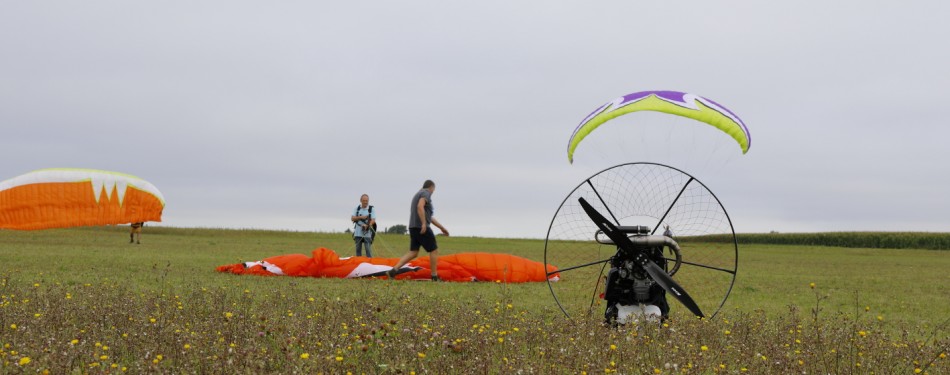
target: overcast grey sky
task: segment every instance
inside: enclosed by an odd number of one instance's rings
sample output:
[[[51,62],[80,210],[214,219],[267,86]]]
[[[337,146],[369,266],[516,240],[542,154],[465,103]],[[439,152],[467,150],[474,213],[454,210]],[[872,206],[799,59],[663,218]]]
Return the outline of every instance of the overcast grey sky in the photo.
[[[383,227],[408,222],[409,199],[426,178],[436,180],[436,216],[455,235],[543,238],[559,203],[585,177],[622,161],[665,161],[700,178],[722,200],[738,232],[887,230],[950,231],[950,152],[945,104],[950,96],[949,2],[799,1],[795,2],[473,1],[228,1],[94,1],[68,2],[0,1],[0,180],[51,167],[93,168],[131,173],[154,183],[167,199],[163,225],[337,231],[345,230],[361,193],[369,193]],[[593,109],[618,96],[645,90],[681,90],[713,99],[741,116],[754,139],[749,153],[710,157],[704,146],[732,140],[685,124],[686,135],[659,132],[652,144],[663,151],[646,154],[633,143],[645,136],[635,120],[620,118],[601,127],[578,148],[575,165],[567,163],[566,144],[576,125]]]

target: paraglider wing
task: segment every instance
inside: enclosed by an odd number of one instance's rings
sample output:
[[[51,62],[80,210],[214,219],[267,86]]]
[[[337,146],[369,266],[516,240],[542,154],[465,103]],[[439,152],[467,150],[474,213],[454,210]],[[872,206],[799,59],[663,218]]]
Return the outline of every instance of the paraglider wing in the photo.
[[[338,254],[328,248],[319,248],[312,251],[311,256],[300,254],[292,254],[270,257],[260,261],[219,266],[216,271],[242,275],[288,276],[334,278],[349,278],[382,277],[398,262],[399,258],[373,258],[358,256],[341,258]],[[518,283],[531,282],[541,282],[559,277],[556,267],[513,255],[496,253],[459,253],[440,257],[438,265],[438,274],[441,280],[462,282],[481,281]],[[428,256],[410,262],[397,272],[397,279],[430,280],[431,271]]]
[[[0,182],[0,228],[24,230],[122,224],[151,221],[160,222],[165,203],[164,197],[154,185],[138,177],[121,173],[88,169],[42,169]]]
[[[577,127],[569,140],[568,149],[568,159],[573,164],[573,155],[580,142],[595,129],[604,123],[616,117],[629,113],[639,111],[656,111],[689,118],[708,124],[717,128],[731,136],[739,145],[743,153],[747,152],[751,144],[751,136],[743,121],[735,114],[712,100],[691,94],[673,91],[643,91],[620,97],[598,108],[585,118]]]

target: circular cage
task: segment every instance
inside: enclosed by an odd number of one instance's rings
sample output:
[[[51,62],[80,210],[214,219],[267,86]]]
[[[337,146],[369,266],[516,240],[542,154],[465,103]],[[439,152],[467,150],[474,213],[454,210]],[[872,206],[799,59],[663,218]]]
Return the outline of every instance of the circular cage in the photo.
[[[615,225],[624,227],[645,226],[644,233],[660,235],[665,233],[673,237],[680,247],[679,254],[671,251],[664,253],[669,265],[666,270],[679,285],[688,292],[707,317],[716,316],[730,294],[737,272],[738,244],[730,218],[718,198],[701,181],[678,169],[657,163],[627,163],[608,168],[584,180],[564,199],[551,221],[545,241],[544,262],[556,266],[558,277],[548,281],[554,300],[568,317],[589,317],[601,320],[605,308],[603,299],[604,283],[611,259],[619,254],[617,246],[600,239],[599,229],[579,204],[581,197]],[[690,314],[683,306],[672,300],[670,315]]]

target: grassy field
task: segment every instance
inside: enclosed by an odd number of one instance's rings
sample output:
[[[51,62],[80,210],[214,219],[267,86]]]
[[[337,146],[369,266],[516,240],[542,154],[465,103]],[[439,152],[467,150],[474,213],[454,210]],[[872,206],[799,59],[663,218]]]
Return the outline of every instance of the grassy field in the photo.
[[[740,245],[738,277],[731,296],[722,312],[713,319],[699,320],[687,317],[674,301],[672,318],[665,325],[605,329],[596,319],[566,318],[554,303],[547,284],[456,283],[237,276],[213,272],[216,266],[327,247],[349,256],[353,244],[346,234],[146,227],[141,246],[128,243],[127,226],[26,232],[0,231],[0,373],[418,373],[653,373],[657,374],[756,373],[950,373],[947,354],[950,349],[950,252],[932,250],[847,248],[791,245]],[[541,261],[543,240],[441,237],[440,248],[446,253],[481,251],[510,253]],[[403,254],[408,242],[405,236],[383,235],[374,243],[376,256],[397,257]]]

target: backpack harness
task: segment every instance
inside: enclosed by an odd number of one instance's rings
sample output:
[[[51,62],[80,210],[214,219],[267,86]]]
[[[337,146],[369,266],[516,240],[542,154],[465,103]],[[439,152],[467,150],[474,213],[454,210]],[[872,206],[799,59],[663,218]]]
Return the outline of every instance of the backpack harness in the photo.
[[[369,204],[368,209],[368,216],[372,215],[373,206]],[[377,226],[375,222],[371,225],[372,229],[372,231],[374,234],[377,230]],[[355,213],[358,213],[362,205],[358,205],[355,210]],[[361,220],[356,223],[358,224],[363,221]]]

